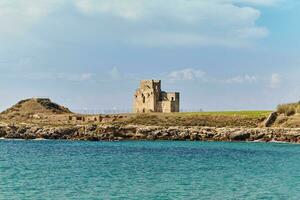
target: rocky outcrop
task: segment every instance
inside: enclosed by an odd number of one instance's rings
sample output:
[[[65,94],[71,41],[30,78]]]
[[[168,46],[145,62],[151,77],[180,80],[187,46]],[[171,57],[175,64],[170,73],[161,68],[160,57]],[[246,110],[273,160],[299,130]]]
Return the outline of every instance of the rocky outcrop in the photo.
[[[235,132],[233,133],[229,136],[231,140],[234,140],[241,141],[249,139],[251,135],[249,132],[243,130],[241,131]]]
[[[266,120],[264,124],[266,128],[267,127],[271,127],[274,123],[276,120],[278,116],[278,113],[276,112],[272,112]]]
[[[76,126],[72,127],[42,127],[34,125],[16,125],[12,126],[6,125],[4,126],[0,126],[0,137],[15,139],[36,139],[40,138],[49,139],[85,140],[97,141],[106,140],[184,140],[207,141],[262,141],[267,142],[271,141],[288,142],[300,143],[300,129],[282,128],[225,128],[203,127],[170,127],[148,126],[133,126],[129,125],[125,126],[103,125]]]

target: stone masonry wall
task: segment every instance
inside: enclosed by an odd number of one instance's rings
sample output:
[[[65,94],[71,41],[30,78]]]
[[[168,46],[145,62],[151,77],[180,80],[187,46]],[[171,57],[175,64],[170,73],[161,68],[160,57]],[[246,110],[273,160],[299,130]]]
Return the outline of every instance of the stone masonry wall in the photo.
[[[180,107],[180,103],[179,98],[180,97],[179,93],[173,92],[174,93],[169,93],[161,91],[161,81],[149,80],[142,80],[140,84],[140,86],[136,91],[134,97],[134,112],[137,113],[164,112],[163,113],[179,112]]]

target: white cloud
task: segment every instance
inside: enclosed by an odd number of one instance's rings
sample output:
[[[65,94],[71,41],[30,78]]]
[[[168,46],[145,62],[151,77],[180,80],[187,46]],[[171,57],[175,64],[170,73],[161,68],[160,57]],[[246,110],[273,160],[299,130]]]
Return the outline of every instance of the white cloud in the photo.
[[[83,81],[92,79],[93,74],[91,73],[82,73],[84,74],[80,74],[80,76],[76,79],[79,80]]]
[[[203,80],[205,76],[205,72],[203,72],[203,71],[190,68],[189,68],[181,70],[175,71],[174,71],[168,74],[167,78],[171,81],[184,81],[189,80],[187,81],[196,80]]]
[[[262,80],[262,78],[257,75],[247,75],[249,74],[243,75],[239,75],[227,78],[216,78],[218,77],[208,75],[208,74],[200,69],[188,68],[184,69],[170,72],[166,77],[167,80],[172,81],[203,81],[208,83],[227,84],[234,84],[253,83],[257,83],[257,82]]]
[[[2,33],[10,35],[11,34],[16,35],[20,35],[27,31],[34,25],[41,21],[42,18],[54,12],[60,8],[64,4],[65,0],[25,0],[27,1],[21,0],[0,0],[0,26],[1,24],[0,34]]]
[[[83,73],[79,74],[73,73],[55,73],[57,74],[53,73],[55,74],[49,74],[49,78],[52,79],[57,79],[71,81],[87,81],[92,79],[93,74],[91,73]]]
[[[279,74],[275,73],[274,72],[271,76],[269,86],[272,88],[276,88],[280,86],[281,82],[281,76]]]
[[[121,74],[118,68],[114,67],[115,68],[112,68],[109,72],[110,75],[113,80],[116,80],[121,78]]]
[[[192,46],[206,46],[213,45],[235,47],[245,46],[250,44],[255,40],[266,37],[269,31],[264,27],[257,26],[256,21],[260,18],[261,12],[251,5],[263,5],[268,6],[273,5],[278,1],[274,0],[215,0],[203,1],[195,0],[166,0],[162,1],[158,0],[128,0],[124,1],[114,0],[107,1],[103,0],[76,0],[76,7],[84,14],[95,16],[97,15],[102,18],[105,17],[112,19],[117,23],[125,23],[130,27],[130,31],[120,30],[124,38],[128,41],[137,44],[152,46],[167,46],[171,45]],[[111,23],[112,26],[118,26],[118,24]],[[238,5],[235,3],[241,3],[244,5]]]
[[[22,77],[33,80],[56,80],[73,81],[87,81],[92,79],[93,75],[92,73],[48,73],[45,72],[41,73],[26,73],[22,74]]]
[[[272,6],[277,4],[280,0],[235,0],[232,2],[241,3],[247,3],[255,5],[268,6]]]
[[[237,76],[230,78],[223,80],[225,81],[220,81],[222,82],[230,84],[235,83],[253,83],[258,81],[259,79],[259,77],[254,75],[245,75],[241,76]]]
[[[240,47],[253,44],[253,42],[268,35],[268,31],[266,27],[259,26],[255,23],[261,17],[261,11],[255,6],[271,6],[276,4],[278,0],[208,0],[204,1],[198,0],[111,0],[76,0],[72,1],[64,0],[0,0],[0,23],[1,27],[0,34],[3,33],[21,34],[29,30],[34,26],[42,25],[44,18],[56,12],[62,14],[73,9],[89,19],[89,24],[84,26],[91,26],[88,32],[97,31],[89,34],[98,36],[97,40],[110,41],[119,41],[126,43],[138,45],[157,46],[212,46]],[[61,23],[65,20],[62,16]],[[99,27],[95,30],[93,27]]]
[[[76,1],[75,2],[75,6],[81,11],[86,14],[90,14],[101,13],[119,17],[124,18],[129,20],[133,20],[138,19],[144,15],[143,11],[144,11],[145,7],[144,6],[145,2],[141,1],[133,0],[119,1],[121,0],[112,0],[108,1],[104,0],[78,0]]]

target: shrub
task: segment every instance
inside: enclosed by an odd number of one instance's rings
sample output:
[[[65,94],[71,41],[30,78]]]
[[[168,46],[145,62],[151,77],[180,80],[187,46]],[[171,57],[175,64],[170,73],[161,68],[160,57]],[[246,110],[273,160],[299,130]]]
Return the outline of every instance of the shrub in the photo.
[[[300,103],[292,103],[290,104],[284,104],[278,105],[277,110],[277,111],[279,114],[283,114],[287,116],[290,116],[295,115],[295,114],[300,112]]]

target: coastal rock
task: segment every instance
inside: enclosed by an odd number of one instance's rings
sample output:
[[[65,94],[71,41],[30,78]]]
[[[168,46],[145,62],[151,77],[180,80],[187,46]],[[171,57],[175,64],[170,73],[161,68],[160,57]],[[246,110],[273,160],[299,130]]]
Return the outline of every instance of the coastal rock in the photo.
[[[300,129],[284,128],[230,128],[202,127],[198,126],[190,127],[170,127],[148,126],[141,126],[135,125],[125,126],[103,125],[81,126],[81,125],[70,127],[55,127],[31,125],[4,125],[0,126],[0,137],[18,139],[56,139],[79,140],[89,140],[93,141],[108,140],[180,140],[209,141],[261,141],[268,142],[275,141],[300,143]]]
[[[7,133],[6,128],[7,127],[0,127],[0,136],[1,138],[6,136]]]
[[[273,126],[272,125],[276,120],[278,116],[278,113],[276,112],[272,112],[266,120],[264,124],[266,128],[267,127]]]
[[[230,139],[232,140],[243,141],[250,138],[250,134],[249,132],[239,131],[240,132],[235,132],[230,135]]]

